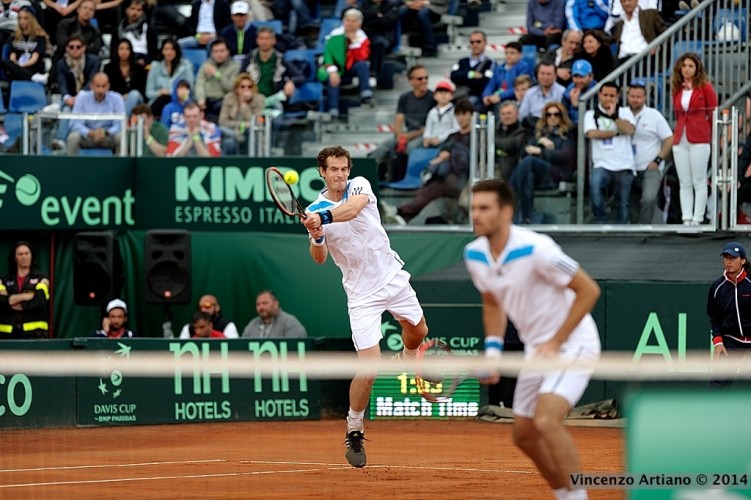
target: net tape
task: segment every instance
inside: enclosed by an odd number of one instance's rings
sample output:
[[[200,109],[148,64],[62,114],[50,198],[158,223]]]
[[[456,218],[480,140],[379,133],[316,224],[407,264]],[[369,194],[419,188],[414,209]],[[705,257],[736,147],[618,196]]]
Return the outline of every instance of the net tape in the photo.
[[[705,380],[723,378],[751,380],[751,356],[713,362],[707,351],[687,352],[683,359],[658,355],[643,356],[637,359],[632,352],[605,352],[599,360],[578,360],[574,364],[569,360],[552,358],[525,360],[522,353],[505,353],[502,358],[495,359],[482,356],[454,356],[430,357],[419,360],[395,360],[385,356],[381,359],[359,360],[354,353],[308,352],[303,355],[288,354],[286,359],[274,359],[270,356],[236,351],[224,352],[214,350],[207,356],[182,353],[131,350],[128,357],[118,356],[115,351],[98,350],[67,352],[50,352],[7,350],[0,352],[0,373],[21,373],[37,376],[96,376],[115,369],[128,376],[155,377],[173,376],[181,372],[187,375],[198,369],[219,375],[226,373],[239,377],[272,376],[282,371],[292,378],[303,377],[314,379],[347,379],[359,373],[385,374],[415,371],[445,373],[448,377],[460,374],[478,376],[493,370],[499,370],[502,376],[513,376],[523,369],[544,373],[563,369],[591,371],[593,379],[614,380]]]

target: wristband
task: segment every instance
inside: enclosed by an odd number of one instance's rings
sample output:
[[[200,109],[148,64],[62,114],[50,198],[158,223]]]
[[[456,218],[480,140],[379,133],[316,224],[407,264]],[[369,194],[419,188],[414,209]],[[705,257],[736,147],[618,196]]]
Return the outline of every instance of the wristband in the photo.
[[[503,350],[504,341],[501,337],[497,336],[487,336],[485,338],[484,345],[485,357],[500,358]]]
[[[652,161],[655,163],[658,165],[659,165],[664,161],[662,157],[658,156]]]
[[[326,210],[318,213],[321,219],[321,223],[322,225],[329,224],[333,222],[333,218],[332,214],[330,210]]]
[[[195,134],[192,136],[192,140],[195,141],[200,141],[201,138],[199,134]]]
[[[154,140],[153,136],[149,135],[150,136],[146,139],[146,143],[147,145],[151,145],[154,142],[155,138]]]
[[[317,239],[312,237],[310,234],[309,238],[311,243],[315,246],[323,246],[325,243],[325,235],[320,238]]]

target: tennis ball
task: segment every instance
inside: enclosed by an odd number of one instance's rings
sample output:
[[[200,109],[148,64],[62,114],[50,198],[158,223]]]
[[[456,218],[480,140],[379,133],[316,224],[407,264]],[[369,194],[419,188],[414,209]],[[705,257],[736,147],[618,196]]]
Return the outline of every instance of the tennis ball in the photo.
[[[26,174],[19,179],[16,183],[15,192],[18,202],[25,206],[30,206],[37,202],[41,194],[41,187],[39,181],[34,175]]]
[[[299,180],[299,174],[294,170],[288,170],[284,175],[284,180],[288,185],[292,185],[296,184]]]

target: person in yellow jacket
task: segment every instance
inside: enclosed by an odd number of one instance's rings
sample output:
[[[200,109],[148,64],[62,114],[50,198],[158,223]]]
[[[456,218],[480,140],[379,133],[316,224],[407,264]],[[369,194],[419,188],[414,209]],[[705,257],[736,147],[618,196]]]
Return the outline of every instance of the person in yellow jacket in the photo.
[[[34,255],[31,245],[24,241],[19,241],[13,247],[8,256],[8,272],[0,282],[0,339],[34,339],[49,338],[49,306],[50,288],[48,275],[36,269]]]

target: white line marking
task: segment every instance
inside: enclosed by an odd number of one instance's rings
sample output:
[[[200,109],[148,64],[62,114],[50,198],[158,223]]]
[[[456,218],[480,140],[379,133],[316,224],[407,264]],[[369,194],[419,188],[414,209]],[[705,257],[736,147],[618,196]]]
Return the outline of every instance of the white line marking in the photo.
[[[262,461],[238,461],[238,463],[264,465],[308,465],[317,466],[317,468],[305,469],[280,470],[201,474],[122,478],[110,479],[59,481],[35,483],[25,483],[0,485],[0,489],[51,486],[60,485],[93,484],[180,479],[234,477],[258,475],[299,473],[316,472],[326,470],[338,471],[353,470],[358,469],[342,464],[335,464],[311,462]],[[468,472],[466,471],[495,473],[532,474],[532,471],[487,469],[442,467],[397,465],[384,465],[370,465],[368,469],[405,469]],[[30,469],[18,469],[14,471],[56,470],[92,468],[123,467],[158,465],[222,462],[229,462],[226,460],[218,459],[214,460],[159,462],[94,466],[79,466]],[[13,472],[13,470],[6,470],[1,472]]]
[[[159,465],[190,464],[225,462],[227,461],[223,459],[213,459],[209,460],[174,461],[119,464],[90,465],[68,466],[35,468],[13,469],[8,469],[0,470],[0,473],[13,472],[47,471],[78,469],[99,468],[122,467],[133,467]]]

